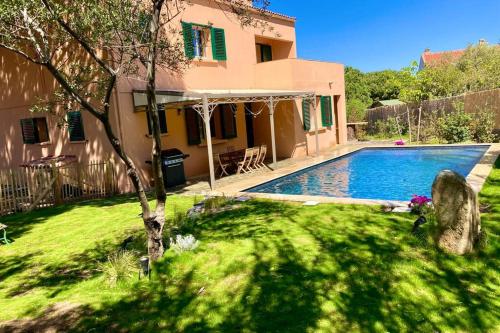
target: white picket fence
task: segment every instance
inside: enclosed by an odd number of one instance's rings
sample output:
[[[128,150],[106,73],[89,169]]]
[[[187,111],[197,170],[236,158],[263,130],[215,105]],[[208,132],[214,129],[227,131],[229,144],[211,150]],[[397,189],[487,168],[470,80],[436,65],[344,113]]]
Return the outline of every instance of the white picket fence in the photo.
[[[23,167],[0,170],[0,216],[18,212],[30,211],[37,208],[50,206],[78,200],[107,197],[116,193],[116,179],[112,162],[91,162],[86,164],[74,163],[63,166],[47,165]]]

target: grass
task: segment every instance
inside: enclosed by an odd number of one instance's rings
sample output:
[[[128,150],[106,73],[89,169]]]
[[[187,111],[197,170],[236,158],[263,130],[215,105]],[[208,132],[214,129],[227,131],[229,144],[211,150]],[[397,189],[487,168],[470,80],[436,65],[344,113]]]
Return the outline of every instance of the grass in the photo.
[[[109,285],[98,268],[108,255],[123,247],[141,248],[143,240],[138,204],[131,198],[124,197],[41,210],[32,213],[5,218],[2,222],[8,224],[14,243],[0,248],[0,320],[29,317],[42,319],[52,304],[64,301],[77,304],[81,311],[72,323],[71,331],[184,332],[400,332],[492,332],[500,330],[500,277],[499,273],[500,159],[481,194],[481,201],[492,206],[482,217],[483,228],[488,232],[488,246],[480,252],[463,257],[449,255],[435,249],[430,238],[431,225],[424,225],[422,236],[414,237],[410,233],[414,217],[407,214],[384,213],[379,207],[348,205],[321,205],[314,207],[267,201],[251,201],[241,204],[239,209],[199,218],[189,231],[201,242],[196,250],[178,255],[169,249],[162,261],[155,266],[151,281],[132,279],[129,284]],[[193,204],[193,198],[169,197],[169,217],[173,217],[175,210],[186,209]]]

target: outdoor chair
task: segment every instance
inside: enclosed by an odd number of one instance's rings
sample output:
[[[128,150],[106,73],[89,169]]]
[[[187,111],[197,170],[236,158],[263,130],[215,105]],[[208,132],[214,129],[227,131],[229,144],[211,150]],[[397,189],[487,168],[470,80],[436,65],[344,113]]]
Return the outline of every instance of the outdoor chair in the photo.
[[[255,148],[254,148],[257,152],[257,153],[254,159],[252,164],[252,168],[255,170],[257,170],[261,169],[261,166],[259,164],[261,158],[262,150],[262,145],[261,147]]]
[[[220,171],[219,179],[220,178],[222,178],[224,176],[229,176],[229,174],[228,170],[230,166],[230,163],[223,162],[223,161],[221,158],[220,154],[214,154],[214,160],[216,161],[217,165],[217,167],[216,172]]]
[[[0,236],[0,241],[1,241],[5,244],[9,244],[10,242],[7,237],[7,233],[6,231],[7,225],[1,224],[0,222],[0,231],[4,232],[3,233],[3,236]]]
[[[251,172],[257,171],[258,169],[255,165],[256,162],[258,162],[260,154],[260,150],[257,146],[256,148],[251,148],[253,149],[253,153],[247,167],[248,171]]]
[[[250,167],[253,160],[254,152],[254,148],[247,148],[244,155],[243,160],[237,163],[237,174],[239,174],[243,171],[245,173],[253,171]]]
[[[254,164],[255,168],[259,169],[266,168],[266,166],[264,162],[266,157],[267,151],[267,145],[261,145],[260,148],[258,157]]]

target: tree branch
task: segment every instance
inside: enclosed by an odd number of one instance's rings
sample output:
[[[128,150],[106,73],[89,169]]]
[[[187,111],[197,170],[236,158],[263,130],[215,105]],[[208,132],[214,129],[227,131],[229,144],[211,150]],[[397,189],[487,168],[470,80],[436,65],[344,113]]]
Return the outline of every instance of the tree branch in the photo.
[[[116,75],[115,71],[103,60],[97,54],[83,38],[79,35],[58,15],[54,11],[50,5],[47,0],[41,0],[42,2],[49,12],[56,20],[63,29],[76,40],[89,55],[102,67],[111,75]]]
[[[0,43],[0,48],[3,48],[13,52],[21,56],[27,60],[31,62],[37,64],[42,65],[44,64],[42,61],[34,59],[34,58],[30,56],[26,53],[10,46]]]
[[[102,121],[104,115],[96,109],[77,92],[73,88],[64,77],[62,73],[50,62],[47,62],[42,64],[45,68],[46,67],[56,80],[71,97],[78,103],[93,115],[97,118]]]
[[[104,100],[104,112],[106,115],[106,117],[109,113],[110,105],[110,101],[114,88],[116,81],[116,75],[112,75],[108,84],[108,89],[107,87],[106,94]]]

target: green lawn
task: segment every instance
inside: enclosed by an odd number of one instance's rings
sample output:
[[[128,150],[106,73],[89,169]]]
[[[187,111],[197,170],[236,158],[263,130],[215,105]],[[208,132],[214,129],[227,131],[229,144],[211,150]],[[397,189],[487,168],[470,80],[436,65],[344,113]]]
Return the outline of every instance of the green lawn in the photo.
[[[448,255],[435,249],[428,234],[433,225],[425,224],[423,237],[413,237],[410,232],[414,217],[407,214],[383,213],[379,207],[347,205],[321,205],[313,207],[267,201],[249,201],[236,210],[201,219],[191,229],[201,243],[196,251],[175,255],[171,249],[156,267],[151,281],[135,279],[112,288],[105,282],[98,265],[130,235],[143,235],[138,205],[133,199],[126,197],[47,209],[1,219],[8,225],[13,244],[0,247],[0,321],[25,317],[40,318],[52,304],[65,301],[78,306],[76,315],[60,318],[61,322],[74,327],[65,330],[88,332],[121,331],[144,332],[206,332],[210,331],[239,332],[401,332],[484,332],[500,330],[499,222],[500,218],[500,159],[481,195],[482,202],[492,204],[491,210],[482,216],[483,227],[488,232],[488,245],[484,251],[464,257]],[[169,197],[169,207],[184,210],[193,205],[193,198]]]

